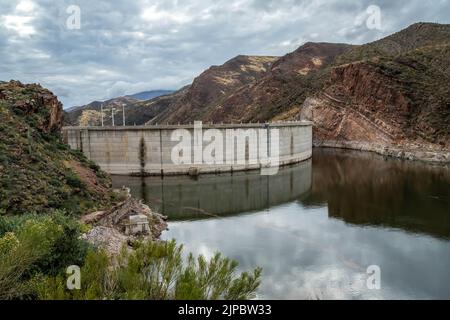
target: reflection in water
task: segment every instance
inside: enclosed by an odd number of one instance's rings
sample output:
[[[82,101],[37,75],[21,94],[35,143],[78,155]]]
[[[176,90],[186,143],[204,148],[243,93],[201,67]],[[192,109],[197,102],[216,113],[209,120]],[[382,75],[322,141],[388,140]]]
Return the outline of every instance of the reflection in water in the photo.
[[[286,299],[319,298],[450,298],[450,284],[447,279],[450,265],[450,168],[387,159],[373,154],[338,150],[314,150],[313,161],[280,170],[279,175],[269,178],[260,176],[257,172],[218,176],[200,176],[197,181],[184,177],[149,178],[145,179],[114,177],[114,186],[128,185],[135,196],[140,196],[155,209],[170,216],[170,231],[162,235],[166,238],[175,238],[190,251],[210,256],[217,250],[239,261],[242,269],[263,266],[263,281],[258,295],[263,298]],[[366,285],[366,268],[372,264],[381,267],[381,290],[369,290]]]
[[[233,174],[209,175],[201,175],[195,179],[185,176],[177,177],[171,176],[162,178],[158,177],[143,178],[118,176],[114,178],[114,186],[129,186],[133,194],[140,197],[156,211],[169,216],[172,221],[179,220],[191,220],[232,215],[266,209],[276,205],[302,198],[311,189],[311,159],[298,165],[284,168],[278,175],[270,176],[262,176],[257,172],[238,172]]]
[[[330,217],[341,219],[346,222],[361,225],[370,225],[397,228],[413,232],[423,232],[431,235],[450,239],[450,169],[417,162],[409,162],[397,160],[388,160],[375,154],[339,150],[325,149],[315,151],[313,174],[313,183],[311,195],[301,203],[308,205],[322,205],[327,204]]]

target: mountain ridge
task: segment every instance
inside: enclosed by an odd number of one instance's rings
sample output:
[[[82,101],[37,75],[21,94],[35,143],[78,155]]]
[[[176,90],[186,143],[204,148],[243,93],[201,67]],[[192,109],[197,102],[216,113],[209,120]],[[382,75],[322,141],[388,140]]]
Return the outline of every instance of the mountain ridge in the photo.
[[[140,101],[144,101],[148,100],[161,96],[173,93],[176,90],[150,90],[148,91],[144,91],[133,94],[128,95],[124,96],[127,97],[135,99]]]
[[[187,123],[199,120],[206,122],[257,122],[308,119],[314,121],[314,143],[318,146],[336,146],[376,151],[395,150],[389,153],[407,157],[401,152],[407,150],[413,158],[450,161],[450,73],[450,25],[420,22],[386,37],[364,45],[353,45],[323,42],[319,43],[308,42],[283,57],[259,57],[239,55],[220,66],[212,66],[195,78],[192,84],[164,97],[136,103],[132,109],[137,124],[176,123]],[[420,155],[420,147],[431,151],[431,155]]]
[[[144,91],[129,95],[127,95],[109,99],[104,101],[100,101],[96,100],[82,106],[75,106],[68,109],[64,110],[64,120],[66,125],[99,125],[101,120],[101,116],[100,112],[103,105],[105,114],[104,115],[104,123],[112,123],[111,111],[112,107],[121,110],[124,105],[128,114],[129,109],[140,102],[149,100],[173,93],[173,90],[150,90],[148,91]],[[133,117],[133,124],[136,120]],[[119,122],[123,120],[120,117]]]

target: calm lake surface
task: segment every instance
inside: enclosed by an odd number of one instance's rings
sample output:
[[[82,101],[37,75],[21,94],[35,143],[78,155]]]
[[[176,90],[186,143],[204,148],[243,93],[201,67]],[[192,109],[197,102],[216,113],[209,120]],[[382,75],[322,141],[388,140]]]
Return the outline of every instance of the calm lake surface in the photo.
[[[152,177],[148,178],[114,177],[113,184],[117,187],[124,185],[130,187],[134,196],[141,198],[155,210],[169,216],[169,231],[162,234],[164,239],[174,238],[185,246],[185,250],[211,257],[216,250],[240,262],[240,270],[248,270],[260,265],[264,270],[258,298],[277,299],[405,299],[450,298],[450,168],[391,159],[368,153],[340,150],[322,149],[314,151],[313,160],[281,169],[277,176],[264,177],[255,172],[200,176],[197,180],[186,177]],[[372,265],[380,266],[381,273],[381,290],[370,290],[367,286],[367,268]]]

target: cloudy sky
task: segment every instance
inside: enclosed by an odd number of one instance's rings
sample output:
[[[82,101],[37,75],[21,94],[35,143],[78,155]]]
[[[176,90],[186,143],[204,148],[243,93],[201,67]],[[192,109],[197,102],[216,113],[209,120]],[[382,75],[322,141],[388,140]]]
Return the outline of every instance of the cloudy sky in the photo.
[[[375,40],[419,21],[450,23],[450,0],[345,0],[189,0],[143,0],[139,1],[121,0],[59,0],[0,0],[0,80],[16,79],[26,83],[37,82],[52,90],[67,107],[146,90],[159,89],[176,89],[191,82],[194,77],[211,65],[218,65],[239,54],[258,55],[284,55],[307,41],[340,42],[359,44]],[[80,12],[80,24],[78,29],[76,12],[71,5],[79,6]],[[377,19],[379,7],[381,20]]]

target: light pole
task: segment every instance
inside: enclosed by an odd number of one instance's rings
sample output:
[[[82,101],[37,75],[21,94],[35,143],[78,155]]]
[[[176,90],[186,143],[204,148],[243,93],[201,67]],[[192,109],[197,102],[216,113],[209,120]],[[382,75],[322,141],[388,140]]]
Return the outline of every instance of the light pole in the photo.
[[[101,103],[101,125],[103,128],[104,124],[104,120],[103,107],[103,103]]]
[[[122,104],[123,111],[122,109],[123,113],[123,126],[126,126],[125,113],[125,104]]]
[[[111,108],[112,116],[112,126],[114,127],[115,126],[114,121],[114,107]]]

